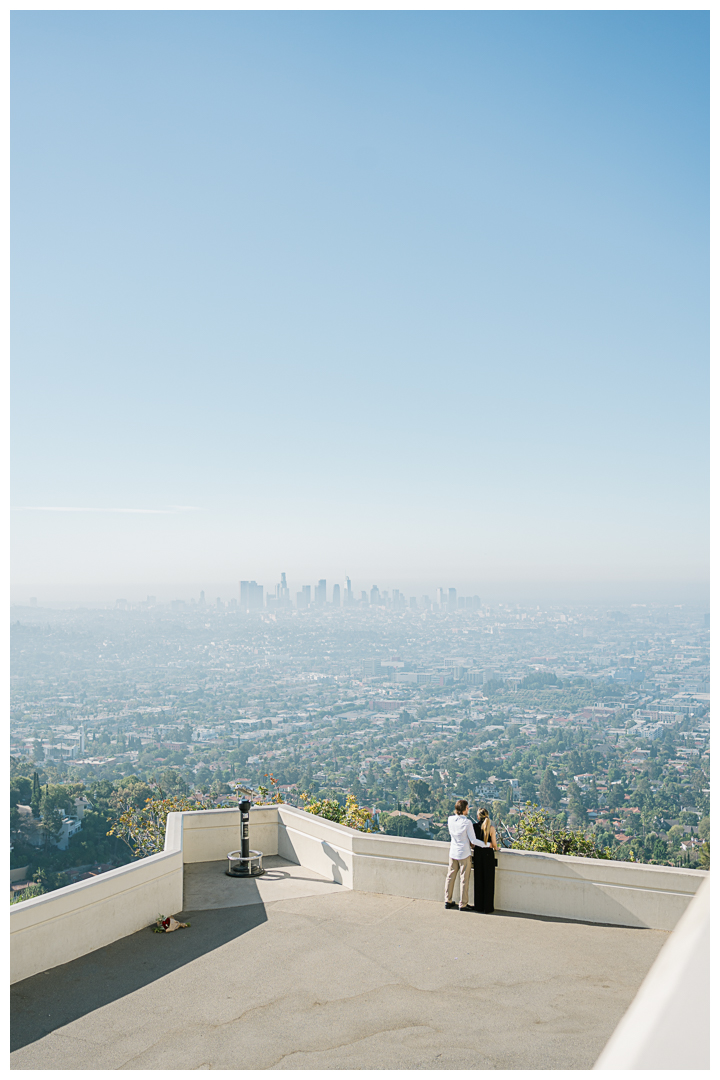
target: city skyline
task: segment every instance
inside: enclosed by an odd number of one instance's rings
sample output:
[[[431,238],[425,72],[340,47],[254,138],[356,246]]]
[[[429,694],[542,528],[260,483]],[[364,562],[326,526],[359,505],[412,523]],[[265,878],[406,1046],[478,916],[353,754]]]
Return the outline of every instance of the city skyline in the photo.
[[[387,579],[383,577],[353,576],[353,604],[345,603],[345,574],[321,579],[307,574],[270,573],[261,581],[250,578],[219,582],[205,581],[190,583],[102,583],[73,590],[65,586],[16,584],[11,587],[11,604],[19,607],[47,605],[53,607],[74,606],[113,607],[119,598],[130,606],[169,605],[178,600],[189,606],[198,604],[204,595],[206,607],[214,607],[218,598],[226,608],[234,602],[240,610],[242,580],[250,582],[262,591],[263,605],[251,610],[266,610],[266,597],[276,593],[280,578],[285,580],[287,604],[280,606],[297,611],[297,597],[307,589],[310,602],[300,604],[301,609],[331,608],[352,609],[360,606],[363,597],[371,608],[377,601],[371,601],[373,590],[391,597],[397,592],[404,597],[404,607],[410,609],[410,598],[414,596],[419,611],[426,595],[435,604],[438,590],[479,598],[482,608],[509,607],[525,608],[600,605],[626,607],[670,607],[708,610],[710,602],[708,588],[703,584],[694,586],[663,582],[646,583],[628,582],[557,582],[545,583],[476,581],[443,577],[439,585],[437,580]],[[316,603],[316,586],[325,581],[326,600],[321,606]],[[333,603],[335,588],[339,590],[340,603]]]

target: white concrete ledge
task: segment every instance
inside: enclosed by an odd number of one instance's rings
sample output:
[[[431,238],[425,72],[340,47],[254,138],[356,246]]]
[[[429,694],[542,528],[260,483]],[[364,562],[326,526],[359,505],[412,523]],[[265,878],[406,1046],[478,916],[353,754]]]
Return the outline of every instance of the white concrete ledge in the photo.
[[[240,813],[238,809],[217,809],[183,813],[183,863],[215,862],[225,858],[230,851],[237,850],[240,845]],[[278,855],[278,806],[251,808],[251,846],[267,855]]]
[[[710,884],[706,879],[661,951],[627,1012],[622,1019],[594,1067],[599,1070],[651,1069],[660,1070],[710,1070]]]
[[[703,871],[503,849],[498,854],[495,907],[501,910],[613,925],[672,930],[707,875]],[[278,853],[356,890],[440,901],[449,857],[449,843],[358,832],[286,805],[279,806]],[[470,903],[474,900],[471,882]]]
[[[11,983],[93,951],[150,925],[159,914],[175,914],[183,909],[183,864],[217,862],[239,847],[239,810],[231,809],[169,814],[164,852],[87,880],[11,906]],[[501,910],[607,924],[671,930],[683,914],[702,881],[708,876],[704,872],[502,849],[496,879],[496,907]],[[449,853],[449,843],[362,833],[284,804],[251,809],[250,847],[291,860],[347,887],[361,891],[441,901]]]
[[[175,848],[52,892],[22,902],[11,907],[11,984],[87,954],[150,925],[161,914],[174,914],[182,909],[183,866],[181,849]]]

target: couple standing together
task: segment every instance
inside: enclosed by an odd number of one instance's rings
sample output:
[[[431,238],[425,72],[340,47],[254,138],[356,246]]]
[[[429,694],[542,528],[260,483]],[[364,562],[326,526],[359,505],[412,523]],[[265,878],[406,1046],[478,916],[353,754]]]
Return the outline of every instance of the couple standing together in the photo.
[[[448,818],[448,826],[451,838],[449,867],[445,887],[445,908],[457,907],[452,899],[456,876],[460,873],[460,911],[472,910],[486,914],[493,914],[494,900],[495,853],[497,849],[496,831],[485,808],[479,810],[477,823],[472,822],[468,816],[468,801],[459,798],[455,806],[455,813]],[[473,849],[474,853],[474,909],[468,906],[468,900],[470,869],[473,863]]]

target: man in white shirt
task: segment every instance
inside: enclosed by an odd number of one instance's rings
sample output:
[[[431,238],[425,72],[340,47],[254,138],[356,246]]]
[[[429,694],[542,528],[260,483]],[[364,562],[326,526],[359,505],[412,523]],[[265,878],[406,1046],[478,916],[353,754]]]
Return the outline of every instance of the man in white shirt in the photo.
[[[487,846],[484,842],[476,837],[473,825],[468,816],[468,801],[459,798],[455,806],[455,813],[448,818],[448,828],[451,838],[449,867],[445,885],[445,908],[456,908],[452,898],[455,881],[459,870],[460,876],[460,911],[468,911],[468,898],[470,874],[472,867],[472,854],[473,846]]]

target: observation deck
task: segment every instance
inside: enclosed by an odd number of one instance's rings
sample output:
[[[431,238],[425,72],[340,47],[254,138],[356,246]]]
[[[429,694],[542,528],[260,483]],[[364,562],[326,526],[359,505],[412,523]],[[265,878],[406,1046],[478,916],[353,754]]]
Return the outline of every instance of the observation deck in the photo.
[[[585,1069],[599,1067],[707,1068],[708,978],[702,973],[703,893],[692,901],[706,873],[513,851],[500,851],[494,916],[445,909],[441,897],[449,847],[446,843],[363,834],[284,805],[251,810],[251,845],[266,852],[263,878],[228,879],[224,855],[238,845],[239,812],[233,809],[170,815],[163,853],[12,907],[12,1069]],[[687,1040],[683,1065],[642,1065],[658,1048],[658,1036],[632,1041],[662,1023],[665,1007],[681,1010]],[[632,1021],[630,1041],[622,1026],[653,987],[653,970],[665,963],[663,1001],[656,996]],[[166,936],[148,929],[159,913],[177,915],[192,926]]]

